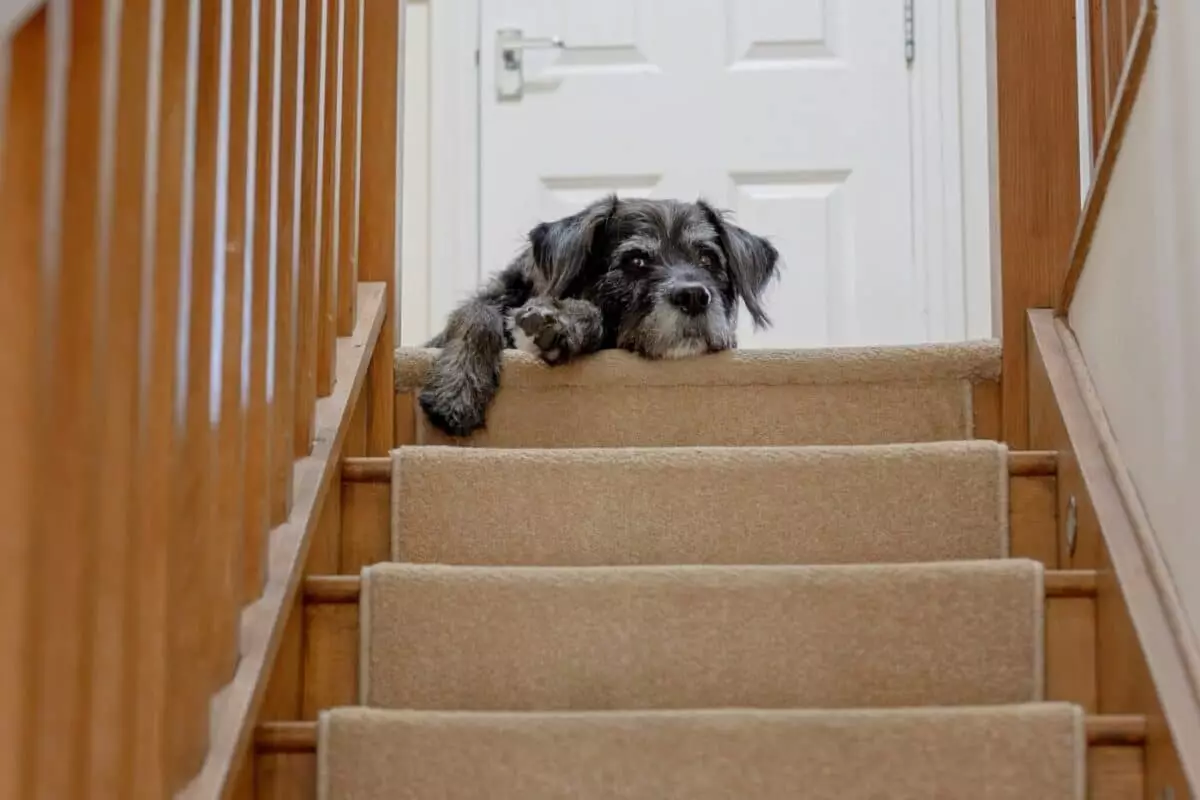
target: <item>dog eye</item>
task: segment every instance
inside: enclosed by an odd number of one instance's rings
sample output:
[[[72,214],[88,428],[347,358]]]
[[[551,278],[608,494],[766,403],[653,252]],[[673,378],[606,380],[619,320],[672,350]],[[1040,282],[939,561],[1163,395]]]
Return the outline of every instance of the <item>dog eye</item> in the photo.
[[[707,253],[700,253],[698,260],[699,265],[706,268],[713,266],[713,259],[711,255]]]
[[[641,252],[632,252],[626,256],[626,263],[630,266],[638,269],[645,268],[649,263],[649,256]]]

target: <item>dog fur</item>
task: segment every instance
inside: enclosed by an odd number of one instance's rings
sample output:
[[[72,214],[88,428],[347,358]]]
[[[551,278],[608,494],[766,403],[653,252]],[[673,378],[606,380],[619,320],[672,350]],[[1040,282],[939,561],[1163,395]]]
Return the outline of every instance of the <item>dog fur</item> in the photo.
[[[779,270],[778,252],[770,242],[729,222],[725,215],[703,201],[622,199],[610,195],[565,218],[537,225],[528,235],[528,245],[475,295],[451,313],[444,329],[426,345],[440,349],[419,399],[432,425],[453,436],[466,436],[485,426],[486,411],[498,389],[503,349],[517,347],[555,366],[600,349],[622,348],[651,359],[685,357],[734,348],[738,301],[743,301],[758,328],[771,324],[761,304],[762,292]]]

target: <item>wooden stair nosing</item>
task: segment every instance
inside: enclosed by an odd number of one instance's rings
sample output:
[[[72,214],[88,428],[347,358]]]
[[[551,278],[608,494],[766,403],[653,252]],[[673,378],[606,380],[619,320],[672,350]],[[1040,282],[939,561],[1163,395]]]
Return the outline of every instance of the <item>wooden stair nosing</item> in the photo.
[[[1145,743],[1147,732],[1146,717],[1139,715],[1098,714],[1086,716],[1085,727],[1088,745],[1095,747],[1142,747]],[[313,721],[262,722],[256,730],[255,742],[256,752],[270,754],[315,752],[317,745],[317,723]]]
[[[392,474],[391,458],[386,457],[349,457],[342,460],[342,481],[350,483],[390,483]],[[1057,472],[1057,454],[1052,451],[1014,451],[1009,453],[1008,462],[1008,469],[1010,476],[1054,476]]]
[[[349,604],[358,602],[361,589],[361,578],[357,575],[317,575],[305,577],[303,586],[305,602],[324,604]],[[1097,592],[1097,573],[1093,570],[1047,570],[1044,574],[1045,597],[1050,598],[1084,598],[1095,597]]]

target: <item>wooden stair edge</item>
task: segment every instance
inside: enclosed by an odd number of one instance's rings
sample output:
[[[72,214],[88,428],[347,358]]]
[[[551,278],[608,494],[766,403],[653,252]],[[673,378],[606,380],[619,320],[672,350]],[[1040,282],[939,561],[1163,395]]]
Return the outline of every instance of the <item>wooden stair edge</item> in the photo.
[[[261,754],[311,753],[316,751],[318,735],[316,721],[278,721],[262,723],[256,728],[255,739],[256,751]],[[1147,720],[1142,715],[1090,714],[1085,717],[1085,729],[1088,745],[1095,747],[1141,747],[1145,744],[1147,733]]]
[[[342,481],[350,483],[390,483],[392,475],[391,458],[384,457],[349,457],[342,460]],[[1008,457],[1008,470],[1010,476],[1052,476],[1057,474],[1057,454],[1052,451],[1011,451]]]
[[[361,590],[361,578],[357,575],[315,575],[304,578],[303,590],[305,602],[325,604],[349,604],[358,602]],[[1093,570],[1045,570],[1044,575],[1044,588],[1046,598],[1087,598],[1097,596],[1098,574]]]

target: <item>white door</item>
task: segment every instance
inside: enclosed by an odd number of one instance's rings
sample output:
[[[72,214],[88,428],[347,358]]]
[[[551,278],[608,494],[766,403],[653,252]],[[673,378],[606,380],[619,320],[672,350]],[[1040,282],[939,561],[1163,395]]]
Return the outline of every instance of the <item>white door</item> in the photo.
[[[914,270],[913,168],[909,76],[905,53],[904,3],[899,0],[480,0],[479,195],[481,268],[486,274],[505,264],[537,221],[567,215],[602,193],[687,199],[702,196],[734,212],[740,225],[774,240],[786,265],[767,299],[774,328],[754,334],[743,312],[738,343],[744,348],[916,342],[926,338],[923,278]],[[524,80],[519,97],[499,95],[514,84],[497,61],[497,30],[517,29],[527,38],[560,37],[565,46],[524,49]]]

